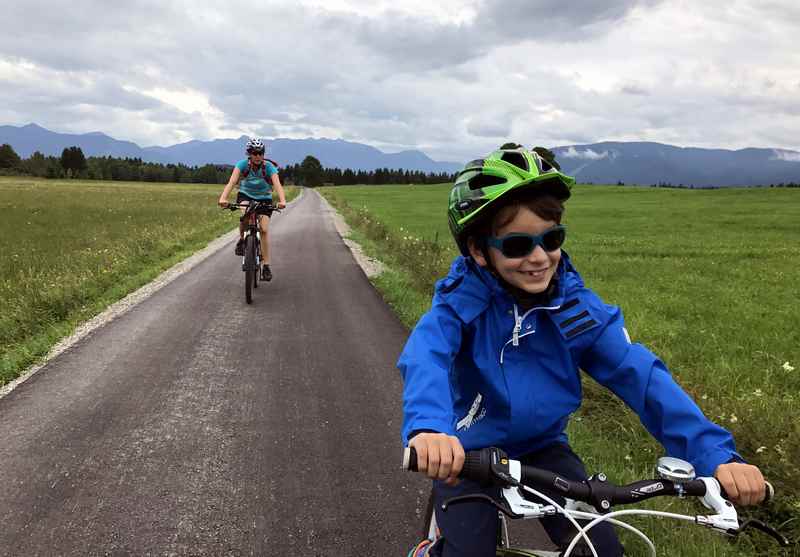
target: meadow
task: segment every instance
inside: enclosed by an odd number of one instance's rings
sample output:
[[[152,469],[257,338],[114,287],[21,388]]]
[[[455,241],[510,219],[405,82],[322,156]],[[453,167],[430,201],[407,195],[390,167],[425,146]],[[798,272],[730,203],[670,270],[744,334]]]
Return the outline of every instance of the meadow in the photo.
[[[662,358],[677,379],[710,418],[733,432],[743,458],[761,467],[779,491],[779,499],[769,507],[745,511],[746,516],[764,519],[795,541],[800,539],[800,346],[800,304],[797,299],[800,272],[800,191],[778,188],[698,190],[602,186],[576,186],[568,203],[564,222],[569,229],[565,249],[588,285],[609,303],[622,307],[633,342],[642,342]],[[457,252],[447,227],[446,208],[449,185],[323,188],[322,192],[353,226],[353,236],[368,253],[387,263],[389,270],[372,280],[409,328],[429,306],[434,279],[444,276]],[[661,448],[641,426],[636,416],[603,388],[584,380],[585,402],[570,424],[570,440],[591,471],[604,471],[614,482],[626,482],[650,475]],[[714,534],[673,522],[642,519],[637,522],[669,556],[788,555],[758,533],[741,538],[734,544]],[[675,500],[654,503],[651,507],[699,514],[698,506]],[[626,538],[633,555],[646,555],[642,543]]]
[[[70,333],[76,325],[92,317],[114,302],[153,279],[160,273],[204,246],[211,240],[237,227],[236,217],[215,205],[223,186],[217,185],[32,179],[15,177],[0,179],[0,207],[3,217],[0,221],[0,386],[16,377],[20,372],[46,354],[55,342]]]

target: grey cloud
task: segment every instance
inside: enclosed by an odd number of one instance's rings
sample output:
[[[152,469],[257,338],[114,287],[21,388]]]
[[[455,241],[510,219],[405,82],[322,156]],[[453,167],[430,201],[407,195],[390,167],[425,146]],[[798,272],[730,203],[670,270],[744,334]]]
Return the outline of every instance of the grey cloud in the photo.
[[[650,94],[646,88],[636,84],[626,84],[628,85],[623,85],[620,89],[621,92],[628,95],[645,96]]]
[[[470,121],[467,126],[467,130],[471,135],[479,137],[496,138],[503,138],[508,137],[511,132],[511,124],[509,119],[502,120],[492,120],[488,121],[484,120]]]
[[[324,14],[325,26],[352,35],[355,39],[389,59],[401,71],[422,71],[462,64],[483,56],[499,45],[512,45],[527,41],[582,41],[591,36],[607,32],[612,24],[624,18],[636,7],[650,8],[664,0],[590,0],[578,3],[571,3],[558,0],[505,0],[501,2],[482,2],[473,22],[448,25],[399,14],[390,14],[377,20],[371,18]]]
[[[580,2],[565,2],[561,0],[505,0],[501,2],[486,2],[476,19],[486,28],[493,29],[494,33],[526,38],[534,40],[545,39],[555,39],[565,41],[582,40],[586,33],[601,31],[599,26],[612,24],[622,19],[635,7],[651,7],[659,4],[662,0],[584,0]]]

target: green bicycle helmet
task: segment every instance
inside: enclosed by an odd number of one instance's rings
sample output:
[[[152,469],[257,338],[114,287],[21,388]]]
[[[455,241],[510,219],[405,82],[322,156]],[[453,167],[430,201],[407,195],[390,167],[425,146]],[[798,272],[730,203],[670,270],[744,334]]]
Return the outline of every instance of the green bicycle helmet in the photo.
[[[488,218],[492,216],[497,208],[520,193],[538,192],[551,194],[559,200],[564,201],[570,197],[570,189],[575,183],[575,179],[560,172],[537,153],[523,148],[496,150],[484,158],[471,161],[457,175],[449,196],[448,209],[448,217],[450,230],[462,254],[469,255],[467,240],[470,234]]]

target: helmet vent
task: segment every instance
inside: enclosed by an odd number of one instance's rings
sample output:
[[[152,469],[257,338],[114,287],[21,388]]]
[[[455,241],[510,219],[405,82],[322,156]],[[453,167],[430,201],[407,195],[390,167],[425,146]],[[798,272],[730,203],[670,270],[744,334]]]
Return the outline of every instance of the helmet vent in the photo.
[[[504,151],[501,160],[509,163],[525,171],[529,171],[528,163],[526,159],[522,153],[518,151]]]
[[[506,179],[501,177],[484,174],[479,174],[470,180],[469,181],[469,189],[474,190],[481,189],[485,187],[500,185],[506,183]]]

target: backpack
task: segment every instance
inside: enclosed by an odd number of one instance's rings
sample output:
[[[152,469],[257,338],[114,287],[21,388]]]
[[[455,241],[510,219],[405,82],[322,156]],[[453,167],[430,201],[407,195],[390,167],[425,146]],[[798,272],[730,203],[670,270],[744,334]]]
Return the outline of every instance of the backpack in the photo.
[[[272,164],[277,170],[278,164],[270,159],[265,158],[261,166],[261,174],[265,181],[268,181],[268,177],[266,171],[266,163],[268,162]],[[248,164],[247,168],[242,171],[241,175],[241,179],[246,179],[249,174],[251,170],[252,165],[252,161],[248,160]]]

